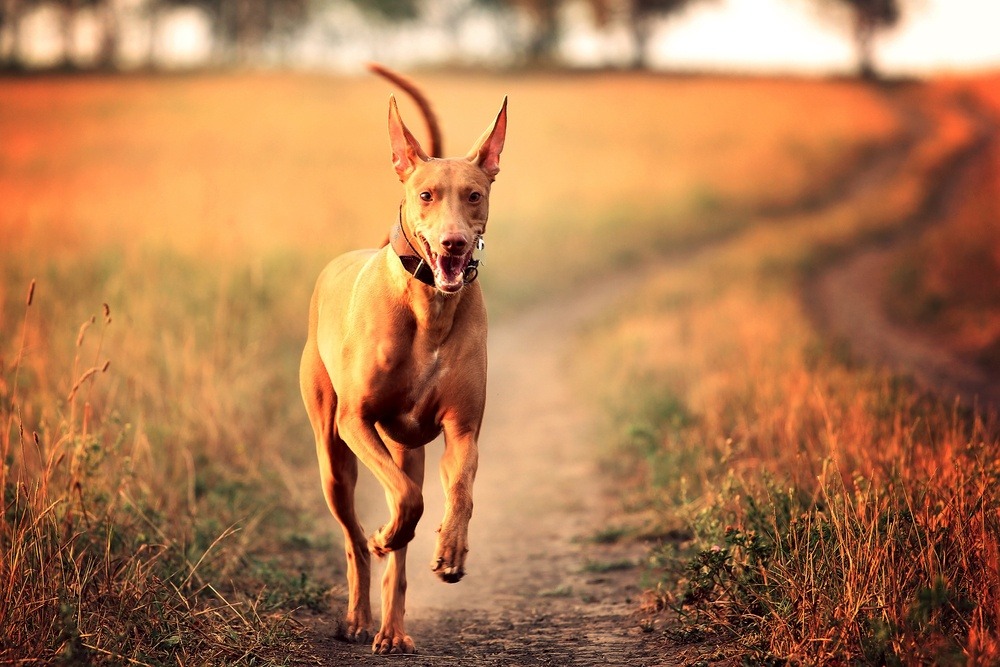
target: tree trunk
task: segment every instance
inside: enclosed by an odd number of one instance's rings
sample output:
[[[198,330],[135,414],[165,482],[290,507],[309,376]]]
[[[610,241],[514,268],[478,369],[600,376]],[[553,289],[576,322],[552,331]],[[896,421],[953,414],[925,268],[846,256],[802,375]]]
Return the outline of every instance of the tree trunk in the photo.
[[[117,68],[115,60],[118,54],[119,30],[118,21],[113,0],[105,0],[99,7],[101,22],[101,37],[97,60],[97,66],[101,69],[109,70]]]
[[[558,41],[558,32],[556,18],[553,10],[545,9],[536,16],[536,26],[528,47],[528,59],[530,64],[537,65],[551,61]]]
[[[652,29],[651,22],[648,16],[637,9],[633,7],[629,19],[629,26],[632,37],[633,45],[633,51],[630,66],[632,70],[643,70],[648,68],[647,53]]]
[[[157,48],[157,37],[160,25],[160,16],[162,0],[149,0],[148,4],[145,11],[148,18],[149,46],[146,57],[146,67],[152,70],[158,69],[160,64],[158,59]]]
[[[855,43],[858,60],[858,75],[861,79],[872,81],[878,79],[878,75],[874,65],[874,41],[875,25],[873,19],[860,10],[855,13],[854,33]]]
[[[20,47],[20,27],[22,10],[23,6],[20,0],[2,0],[0,7],[0,36],[5,33],[9,35],[10,52],[6,54],[0,54],[1,59],[0,64],[5,69],[20,69],[23,65],[20,59],[19,51]]]
[[[68,0],[62,5],[60,18],[63,50],[61,68],[65,70],[69,70],[73,69],[75,65],[72,59],[74,43],[74,26],[78,8],[78,0]]]
[[[236,4],[237,13],[236,20],[237,31],[236,40],[236,57],[239,65],[247,65],[251,63],[259,56],[260,48],[268,31],[269,5],[265,0],[239,0]]]

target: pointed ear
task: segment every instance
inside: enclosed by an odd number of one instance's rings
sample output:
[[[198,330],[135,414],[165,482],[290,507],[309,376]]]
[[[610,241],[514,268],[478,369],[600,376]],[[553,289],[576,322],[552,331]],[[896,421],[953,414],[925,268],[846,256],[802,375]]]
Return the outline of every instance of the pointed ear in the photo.
[[[481,136],[467,156],[468,160],[478,166],[492,179],[500,172],[499,159],[504,145],[507,123],[507,97],[505,96],[500,110],[492,126]]]
[[[428,157],[412,134],[402,122],[394,96],[390,95],[389,117],[388,121],[393,163],[395,169],[401,181],[405,179],[419,161],[428,161]]]

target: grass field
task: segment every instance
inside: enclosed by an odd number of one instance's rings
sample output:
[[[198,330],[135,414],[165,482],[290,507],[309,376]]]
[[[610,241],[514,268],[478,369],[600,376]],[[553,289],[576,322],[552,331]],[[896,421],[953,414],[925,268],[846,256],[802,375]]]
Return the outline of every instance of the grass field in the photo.
[[[690,633],[709,623],[731,629],[748,655],[801,659],[933,660],[933,656],[997,656],[1000,580],[996,542],[997,428],[985,415],[919,394],[908,385],[851,363],[813,329],[798,300],[801,279],[841,249],[898,225],[966,130],[942,91],[917,87],[905,100],[933,119],[933,132],[907,157],[909,168],[892,189],[843,207],[822,205],[873,155],[898,143],[905,128],[889,94],[853,83],[602,75],[428,76],[421,78],[443,121],[448,154],[463,154],[510,94],[510,131],[492,209],[484,282],[495,319],[568,291],[583,279],[712,245],[706,261],[682,262],[631,296],[581,343],[592,361],[579,373],[607,376],[628,462],[622,473],[635,482],[633,504],[655,511],[652,533],[682,535],[658,549],[654,604],[682,611]],[[311,284],[326,260],[345,249],[377,244],[393,222],[400,190],[390,166],[385,120],[388,89],[377,80],[276,75],[0,79],[0,445],[3,454],[0,595],[0,662],[27,659],[157,663],[285,662],[299,649],[291,609],[328,604],[326,592],[338,578],[339,548],[317,490],[299,486],[297,471],[313,466],[312,437],[298,396],[297,369]],[[414,109],[406,105],[403,116],[422,137]]]
[[[972,124],[951,95],[966,88],[951,82],[910,91],[906,108],[920,110],[933,124],[889,182],[839,205],[778,222],[762,215],[714,252],[660,273],[650,285],[589,334],[584,350],[605,360],[596,372],[615,379],[603,401],[620,407],[611,423],[621,445],[614,456],[633,493],[628,502],[648,518],[642,529],[661,545],[653,552],[649,608],[669,611],[678,623],[669,630],[676,638],[735,637],[749,660],[789,659],[807,664],[994,664],[1000,657],[1000,507],[998,501],[1000,432],[995,411],[955,402],[947,394],[929,395],[906,380],[857,363],[842,344],[818,335],[798,285],[851,246],[887,236],[919,216],[927,195],[947,176],[941,169],[972,140]],[[960,323],[944,329],[957,338],[982,329],[996,317],[995,281],[983,277],[991,269],[977,258],[996,256],[995,181],[979,184],[978,197],[957,202],[961,215],[922,233],[901,261],[912,262],[914,252],[932,256],[914,266],[915,275],[928,282],[952,268],[953,294],[972,293],[970,300],[944,297],[942,307]],[[915,296],[896,287],[875,286],[897,310]],[[996,79],[968,84],[975,90],[995,90]]]

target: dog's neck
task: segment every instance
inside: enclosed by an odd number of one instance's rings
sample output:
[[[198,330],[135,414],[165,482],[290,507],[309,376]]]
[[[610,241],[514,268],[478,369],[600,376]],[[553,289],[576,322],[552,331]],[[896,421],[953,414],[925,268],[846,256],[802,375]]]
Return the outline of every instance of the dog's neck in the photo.
[[[402,218],[402,206],[399,221],[394,225],[389,234],[389,244],[397,256],[404,269],[417,280],[430,287],[435,288],[434,274],[428,260],[418,250],[411,239],[412,232],[406,232]]]
[[[478,289],[478,285],[468,284],[456,293],[445,293],[435,287],[433,281],[433,273],[426,260],[406,239],[412,237],[412,227],[407,229],[405,209],[401,209],[399,221],[390,232],[390,242],[386,249],[385,258],[390,273],[393,277],[394,291],[399,303],[413,314],[417,329],[415,337],[422,340],[430,347],[438,347],[451,332],[464,295],[471,289]],[[418,257],[414,262],[421,262],[429,275],[429,283],[417,276],[423,271],[411,271],[402,260],[404,256]]]

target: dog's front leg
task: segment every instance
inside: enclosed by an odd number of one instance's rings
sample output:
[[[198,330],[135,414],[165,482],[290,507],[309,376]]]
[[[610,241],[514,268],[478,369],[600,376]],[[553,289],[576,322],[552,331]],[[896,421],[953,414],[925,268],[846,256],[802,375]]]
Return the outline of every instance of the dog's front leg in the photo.
[[[445,512],[439,531],[432,568],[442,580],[448,583],[457,583],[465,575],[465,562],[468,551],[468,528],[473,509],[473,489],[478,463],[477,429],[451,427],[445,424],[445,449],[441,461],[441,476],[445,494]]]
[[[370,469],[385,491],[390,511],[390,520],[369,538],[369,549],[379,557],[405,546],[413,539],[416,526],[423,512],[422,490],[395,462],[372,422],[365,420],[360,413],[343,409],[338,418],[339,428],[343,438],[359,459]]]

